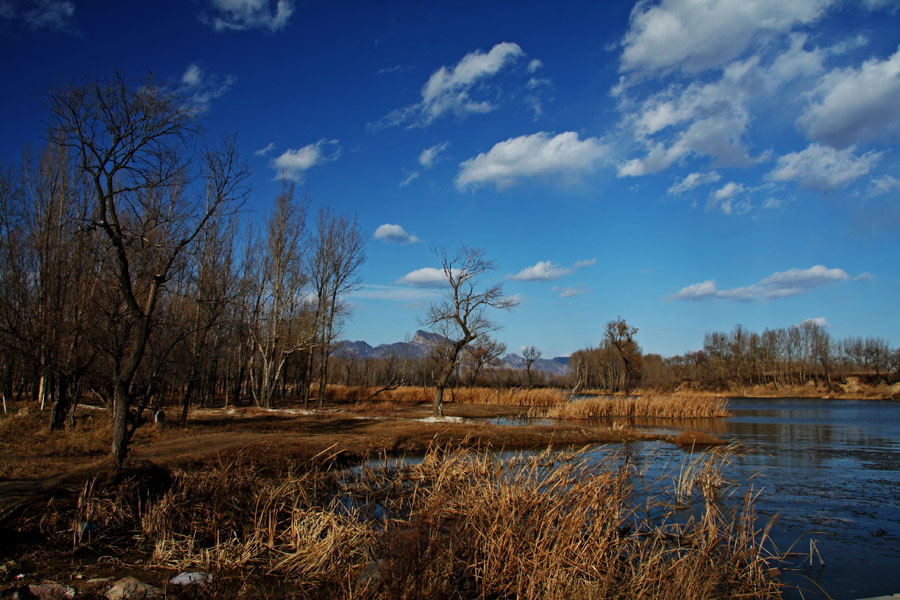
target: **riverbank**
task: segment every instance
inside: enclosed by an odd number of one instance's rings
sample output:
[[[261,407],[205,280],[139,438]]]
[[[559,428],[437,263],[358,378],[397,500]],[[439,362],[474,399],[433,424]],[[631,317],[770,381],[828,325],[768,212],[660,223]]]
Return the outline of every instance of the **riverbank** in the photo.
[[[644,511],[644,495],[632,496],[634,486],[645,484],[616,452],[598,460],[576,451],[560,454],[536,453],[503,459],[494,451],[434,443],[420,460],[403,464],[375,461],[349,469],[327,451],[301,461],[249,452],[173,469],[137,464],[113,477],[89,481],[74,500],[31,507],[19,517],[17,535],[4,537],[2,593],[50,583],[69,586],[81,598],[100,598],[114,582],[128,576],[152,586],[157,594],[185,598],[547,598],[779,598],[778,557],[771,555],[755,525],[752,502],[726,502],[732,496],[718,470],[721,464],[714,454],[690,463],[686,471],[697,475],[660,481],[652,513]],[[178,578],[197,582],[183,587],[172,582]]]

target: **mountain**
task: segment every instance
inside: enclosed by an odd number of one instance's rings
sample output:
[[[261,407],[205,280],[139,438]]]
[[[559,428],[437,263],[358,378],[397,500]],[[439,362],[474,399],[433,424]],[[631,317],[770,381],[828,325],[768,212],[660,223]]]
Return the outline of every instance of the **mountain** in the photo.
[[[399,357],[420,358],[427,356],[433,347],[448,341],[445,337],[435,333],[418,330],[408,342],[398,342],[387,344],[382,344],[374,347],[364,341],[339,341],[333,355],[355,358],[384,358],[392,354]],[[534,370],[554,375],[565,375],[569,369],[569,357],[557,357],[552,359],[538,359],[532,367]],[[513,353],[500,358],[500,367],[521,370],[525,370],[525,360],[520,356]]]

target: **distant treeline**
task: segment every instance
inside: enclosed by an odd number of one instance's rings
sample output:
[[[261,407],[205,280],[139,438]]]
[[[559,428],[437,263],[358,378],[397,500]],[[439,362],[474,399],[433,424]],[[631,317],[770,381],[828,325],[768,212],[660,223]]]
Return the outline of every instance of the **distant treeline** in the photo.
[[[821,326],[813,321],[786,328],[766,329],[761,333],[751,331],[739,324],[730,332],[710,332],[705,335],[703,349],[667,359],[657,354],[641,355],[639,348],[633,362],[639,364],[640,388],[669,390],[681,387],[710,390],[726,390],[766,384],[774,389],[811,383],[832,388],[837,383],[845,383],[849,375],[863,376],[873,383],[892,383],[900,380],[900,350],[891,348],[884,339],[854,337],[835,339]],[[575,352],[570,359],[570,366],[587,387],[616,391],[624,389],[625,365],[611,341],[605,340],[600,346]]]

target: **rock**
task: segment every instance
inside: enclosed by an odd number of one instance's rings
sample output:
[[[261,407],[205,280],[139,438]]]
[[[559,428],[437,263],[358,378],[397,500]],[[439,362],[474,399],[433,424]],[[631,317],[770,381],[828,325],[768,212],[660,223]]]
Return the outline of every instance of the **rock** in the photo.
[[[128,576],[118,580],[113,585],[106,593],[107,600],[140,600],[156,598],[161,598],[163,594],[162,590],[149,584],[144,583],[133,577]]]
[[[70,600],[74,598],[76,593],[74,588],[60,584],[54,583],[46,583],[42,584],[33,584],[28,586],[28,591],[36,598],[40,600]]]
[[[169,580],[171,584],[180,585],[184,585],[199,584],[203,585],[211,582],[213,578],[211,574],[203,572],[183,572]]]

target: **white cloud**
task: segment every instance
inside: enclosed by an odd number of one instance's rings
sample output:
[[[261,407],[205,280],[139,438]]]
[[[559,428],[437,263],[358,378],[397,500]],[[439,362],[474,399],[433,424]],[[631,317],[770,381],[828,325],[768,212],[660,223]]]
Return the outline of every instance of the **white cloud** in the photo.
[[[363,284],[360,288],[349,293],[350,298],[365,299],[412,301],[431,300],[440,296],[440,292],[432,290],[402,286],[393,286],[369,284]]]
[[[558,279],[573,272],[575,270],[559,266],[550,261],[538,261],[535,265],[524,268],[518,273],[506,276],[511,280],[524,281],[548,281]]]
[[[17,21],[30,30],[49,30],[58,32],[77,33],[74,25],[75,3],[67,0],[3,0],[0,4],[0,20],[5,20],[11,22]]]
[[[463,189],[471,185],[494,184],[499,188],[511,185],[524,178],[565,174],[589,173],[595,169],[599,160],[607,154],[607,150],[599,140],[592,137],[581,141],[576,132],[566,132],[554,136],[546,131],[505,140],[494,145],[489,152],[480,154],[461,163],[459,172],[455,180],[458,188]]]
[[[767,176],[771,181],[782,182],[794,181],[805,187],[826,191],[834,190],[847,185],[856,179],[869,173],[881,157],[881,153],[871,151],[860,156],[854,154],[855,146],[840,150],[817,144],[810,144],[804,151],[790,153],[779,157],[775,167]]]
[[[421,152],[418,159],[420,165],[426,168],[431,168],[437,160],[439,156],[448,146],[450,142],[443,142],[425,149]]]
[[[814,94],[815,100],[800,117],[797,122],[812,140],[821,141],[838,148],[846,148],[861,142],[881,137],[897,138],[900,134],[900,48],[887,60],[870,59],[857,68],[835,69],[824,77]]]
[[[203,73],[201,68],[195,63],[191,63],[182,76],[182,84],[183,84],[189,87],[195,87],[200,85],[203,80]]]
[[[707,206],[707,211],[717,207],[725,214],[729,214],[747,212],[750,207],[749,201],[738,202],[736,199],[747,191],[743,185],[735,182],[730,182],[711,193]]]
[[[540,60],[535,58],[530,61],[527,69],[529,73],[534,73],[541,68],[544,64]]]
[[[208,112],[211,101],[222,96],[233,86],[237,79],[234,75],[209,75],[196,63],[191,63],[184,72],[181,79],[182,85],[180,91],[187,99],[190,104],[199,112]]]
[[[677,180],[666,192],[670,195],[678,195],[702,185],[719,181],[721,177],[719,173],[715,171],[705,172],[706,173],[696,172],[690,173],[681,180]]]
[[[629,30],[624,37],[620,66],[621,72],[648,75],[672,69],[679,69],[690,73],[721,66],[741,55],[760,33],[789,31],[794,25],[811,23],[821,17],[831,0],[743,0],[739,2],[708,0],[663,0],[659,3],[642,0],[637,3],[631,13]]]
[[[876,277],[875,275],[869,272],[864,272],[852,278],[856,281],[873,281]]]
[[[272,166],[276,171],[278,176],[284,175],[290,179],[296,180],[301,179],[306,171],[319,164],[336,160],[341,155],[338,140],[327,140],[323,139],[313,144],[309,144],[299,149],[289,149],[273,160]]]
[[[589,293],[592,291],[583,284],[578,284],[573,287],[562,288],[555,286],[551,290],[557,293],[557,297],[562,298],[567,298]]]
[[[430,267],[427,267],[415,270],[398,279],[396,283],[402,283],[410,285],[414,287],[444,287],[449,285],[446,275],[442,269]]]
[[[374,238],[387,242],[395,243],[408,244],[419,242],[421,240],[415,236],[407,233],[402,226],[394,224],[383,224],[377,228],[374,234]]]
[[[670,300],[692,300],[715,299],[746,302],[770,300],[800,295],[827,284],[850,279],[850,275],[840,268],[827,268],[821,265],[816,265],[807,269],[791,269],[787,271],[775,273],[750,286],[719,290],[714,280],[710,280],[690,285],[667,297]]]
[[[411,127],[424,127],[446,113],[451,112],[461,117],[474,113],[487,113],[495,108],[488,100],[473,100],[470,94],[476,84],[495,75],[507,65],[515,61],[525,54],[517,44],[509,42],[503,42],[496,45],[487,53],[476,51],[466,55],[455,66],[450,68],[443,66],[433,73],[423,87],[421,93],[422,99],[415,104],[395,110],[370,127],[377,129],[405,124]]]
[[[573,268],[577,270],[578,269],[596,264],[598,258],[593,258],[589,259],[574,262]]]
[[[258,156],[265,156],[269,152],[275,148],[274,142],[271,142],[263,148],[257,150],[253,153]]]
[[[882,177],[872,179],[868,196],[875,196],[887,194],[900,189],[900,180],[890,175],[886,175]]]
[[[218,31],[240,31],[259,28],[275,32],[285,27],[293,13],[294,9],[293,0],[277,0],[274,4],[268,0],[209,0],[211,11],[202,15],[200,21]]]
[[[412,171],[399,183],[400,187],[405,187],[409,185],[413,181],[419,177],[420,175],[419,171]]]
[[[716,293],[716,285],[714,280],[707,280],[702,282],[689,285],[668,297],[669,300],[697,300],[715,297]]]

